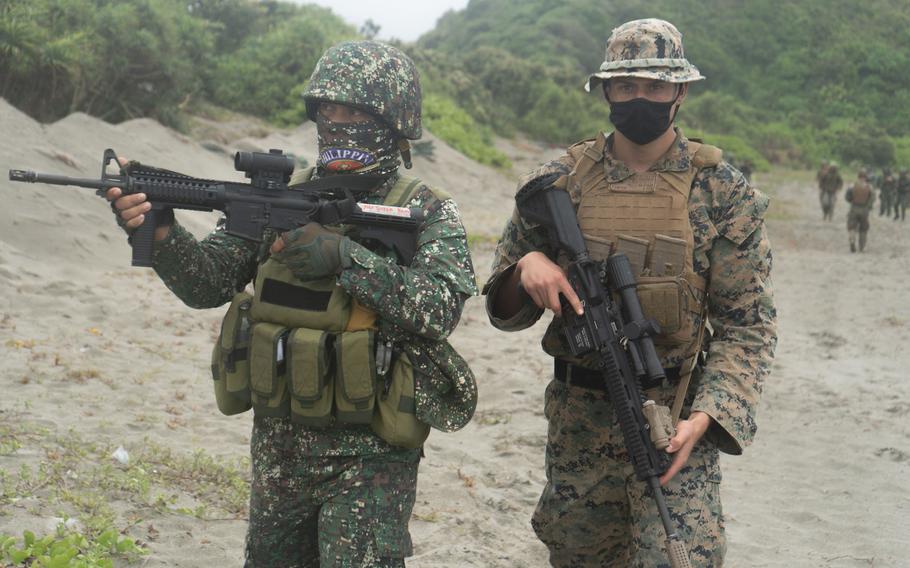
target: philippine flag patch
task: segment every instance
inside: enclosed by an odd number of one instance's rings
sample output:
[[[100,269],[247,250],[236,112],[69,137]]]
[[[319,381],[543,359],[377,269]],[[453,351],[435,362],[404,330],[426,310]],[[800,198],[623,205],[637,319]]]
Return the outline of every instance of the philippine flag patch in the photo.
[[[327,171],[337,172],[341,172],[357,170],[374,164],[376,161],[375,155],[362,149],[350,148],[328,148],[320,153],[320,162]]]

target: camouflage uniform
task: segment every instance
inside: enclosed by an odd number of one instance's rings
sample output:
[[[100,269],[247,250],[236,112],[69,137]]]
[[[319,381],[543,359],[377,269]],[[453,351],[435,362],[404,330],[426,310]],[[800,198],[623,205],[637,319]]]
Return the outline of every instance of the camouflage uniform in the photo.
[[[879,210],[879,216],[887,215],[891,214],[892,209],[896,209],[896,198],[898,181],[890,170],[886,169],[883,173],[880,187],[879,196],[880,207]]]
[[[840,175],[836,164],[834,163],[821,168],[817,176],[820,191],[819,196],[823,214],[823,219],[828,220],[833,219],[833,215],[836,199],[836,194],[843,186],[843,179]]]
[[[910,176],[906,169],[901,169],[897,182],[897,195],[894,219],[906,220],[906,210],[910,202]]]
[[[847,201],[851,206],[847,216],[847,223],[850,251],[855,253],[857,246],[856,237],[859,237],[858,247],[860,252],[863,252],[867,241],[867,234],[870,226],[869,221],[869,216],[872,211],[875,197],[872,187],[866,180],[864,174],[860,173],[858,179],[847,191],[845,197]]]
[[[419,449],[405,449],[387,444],[366,425],[349,425],[317,430],[292,422],[289,418],[254,417],[251,447],[253,469],[246,566],[320,566],[324,567],[403,566],[412,549],[407,526],[415,498]],[[396,264],[394,251],[372,251],[355,241],[350,250],[350,266],[342,271],[336,280],[358,303],[378,314],[380,329],[424,347],[449,335],[458,322],[465,300],[477,291],[464,229],[454,200],[437,198],[427,185],[419,185],[407,206],[422,209],[425,217],[417,236],[417,251],[409,267]],[[224,304],[253,280],[258,266],[266,259],[273,236],[260,245],[224,233],[224,218],[214,232],[199,242],[176,222],[165,240],[155,243],[155,270],[169,288],[191,308],[212,308]],[[353,74],[340,71],[346,65],[383,80],[395,93],[378,115],[402,137],[420,137],[419,90],[408,92],[401,74],[381,75],[404,64],[389,61],[389,57],[407,58],[398,51],[374,42],[355,42],[330,49],[319,64],[333,68],[330,75],[358,86],[364,83]],[[396,172],[383,186],[360,201],[380,204],[399,176]],[[350,103],[327,89],[309,97]],[[414,99],[404,101],[398,97],[416,97],[416,114],[399,112],[398,104],[414,108]],[[365,97],[380,95],[359,91]]]
[[[719,451],[737,455],[751,442],[756,430],[755,411],[776,343],[775,311],[770,277],[771,253],[763,218],[769,199],[751,187],[740,172],[725,162],[700,170],[694,180],[688,202],[689,220],[695,234],[694,269],[708,281],[708,316],[714,331],[706,363],[695,372],[683,412],[703,411],[713,419],[712,427],[696,445],[685,467],[663,488],[674,520],[688,546],[693,567],[720,566],[726,549],[719,495]],[[546,455],[547,483],[531,522],[538,536],[549,547],[551,564],[566,567],[670,567],[663,542],[665,535],[653,500],[635,477],[612,406],[605,391],[584,388],[554,379],[545,392],[545,414],[549,422]],[[551,260],[562,262],[543,228],[529,224],[515,211],[506,225],[496,251],[491,277],[484,287],[491,321],[499,330],[514,331],[528,328],[544,313],[528,300],[518,313],[506,320],[494,316],[495,296],[522,257],[532,251],[543,251]],[[649,169],[653,172],[687,172],[692,159],[688,141],[678,129],[676,140],[666,154]],[[574,361],[563,338],[561,318],[555,317],[541,342],[548,355],[594,369],[593,358]],[[603,176],[613,184],[637,175],[613,155],[611,134],[604,148]],[[546,173],[568,174],[576,164],[570,153],[528,174],[519,185]],[[676,387],[667,385],[656,393],[657,402],[666,404],[674,397]],[[686,69],[657,71],[660,78],[686,79]],[[577,187],[569,186],[569,194],[576,207],[582,199]],[[683,58],[678,33],[673,29],[679,50],[677,60]],[[665,367],[679,365],[681,360],[664,360]],[[605,66],[621,70],[621,65]]]

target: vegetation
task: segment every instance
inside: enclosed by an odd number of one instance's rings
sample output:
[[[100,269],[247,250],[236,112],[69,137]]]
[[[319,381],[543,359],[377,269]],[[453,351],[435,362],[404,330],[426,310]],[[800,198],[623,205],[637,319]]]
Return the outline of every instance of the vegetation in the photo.
[[[448,13],[419,43],[419,49],[454,54],[453,66],[472,70],[479,83],[463,89],[482,89],[475,99],[482,99],[484,90],[515,114],[505,118],[517,127],[548,141],[563,143],[590,136],[594,125],[607,127],[602,102],[583,101],[578,89],[585,76],[600,65],[609,30],[623,22],[655,15],[674,22],[684,34],[687,55],[709,79],[694,87],[680,115],[680,123],[704,132],[708,142],[733,143],[743,152],[747,146],[772,163],[810,164],[823,157],[881,165],[907,160],[910,143],[910,104],[909,76],[903,72],[910,57],[910,13],[890,0],[871,0],[861,5],[847,0],[808,0],[803,2],[704,0],[628,0],[620,3],[593,0],[473,0],[464,11]],[[478,118],[504,116],[503,110],[466,108]],[[529,93],[537,108],[505,95],[506,91],[517,97]],[[503,80],[490,82],[490,75]]]
[[[586,76],[600,65],[609,30],[627,20],[658,15],[675,23],[684,32],[687,55],[709,79],[694,86],[679,117],[680,124],[763,168],[770,163],[809,165],[826,156],[847,163],[906,164],[910,155],[910,76],[902,72],[910,61],[910,12],[891,0],[809,0],[792,4],[774,0],[628,0],[620,3],[595,0],[473,0],[463,11],[447,13],[417,44],[401,46],[416,60],[423,81],[428,128],[464,153],[495,165],[504,163],[490,143],[492,133],[508,136],[520,131],[540,140],[561,144],[592,136],[598,128],[609,128],[609,109],[599,94],[585,94],[581,87]],[[374,36],[380,31],[373,21],[357,31],[327,9],[276,0],[8,0],[0,4],[0,77],[0,95],[41,121],[50,121],[80,110],[114,122],[147,115],[179,128],[182,114],[210,103],[286,125],[305,119],[300,94],[317,58],[326,47],[342,39]]]
[[[114,448],[109,444],[89,441],[72,432],[59,434],[33,426],[15,416],[6,416],[0,423],[0,455],[10,467],[0,469],[0,508],[27,507],[27,515],[42,519],[54,517],[63,519],[54,533],[40,536],[25,530],[21,536],[0,533],[0,566],[79,567],[111,567],[115,558],[130,560],[145,553],[144,543],[127,536],[132,528],[147,521],[156,521],[166,515],[185,515],[208,520],[244,518],[249,497],[249,465],[247,460],[225,461],[200,451],[183,456],[147,440],[140,445],[126,447],[129,458],[121,462],[113,459]],[[178,501],[196,506],[177,506]],[[149,538],[157,531],[147,528]]]

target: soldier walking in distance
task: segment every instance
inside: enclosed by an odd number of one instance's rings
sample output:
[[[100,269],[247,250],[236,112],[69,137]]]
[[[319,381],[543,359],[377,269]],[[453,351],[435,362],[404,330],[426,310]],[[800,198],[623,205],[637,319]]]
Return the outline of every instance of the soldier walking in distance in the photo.
[[[867,242],[867,235],[869,228],[869,216],[873,208],[874,194],[872,187],[866,180],[866,172],[861,170],[856,181],[847,191],[845,197],[850,206],[847,218],[847,224],[850,252],[857,252],[857,234],[858,236],[858,251],[863,252]]]
[[[421,94],[416,67],[401,50],[377,42],[361,41],[336,44],[320,58],[303,94],[308,115],[316,124],[319,153],[315,168],[296,170],[288,183],[301,190],[341,173],[376,176],[375,187],[356,195],[362,207],[420,209],[424,217],[414,237],[414,257],[407,259],[354,227],[328,228],[316,222],[264,240],[261,246],[226,233],[223,218],[213,233],[199,242],[170,215],[155,231],[154,270],[182,301],[195,308],[212,308],[230,302],[211,362],[219,410],[232,415],[254,409],[251,443],[252,479],[245,567],[400,568],[412,551],[408,525],[415,499],[421,447],[431,427],[451,431],[465,424],[472,414],[477,393],[470,370],[445,340],[458,323],[465,300],[477,291],[465,232],[455,203],[447,193],[399,172],[400,157],[410,167],[409,141],[421,137]],[[116,187],[108,193],[127,230],[141,226],[150,207],[143,194],[123,195]],[[253,281],[254,294],[242,291]]]
[[[910,202],[910,175],[907,168],[901,168],[897,182],[895,213],[894,219],[904,221],[906,217],[906,210]]]
[[[660,481],[694,567],[720,567],[724,561],[725,541],[719,492],[719,453],[740,454],[756,434],[755,412],[776,344],[776,317],[771,284],[771,251],[763,219],[769,200],[723,159],[720,149],[686,138],[672,123],[687,94],[689,83],[704,78],[685,58],[680,31],[667,21],[650,19],[627,22],[612,31],[601,69],[589,77],[586,87],[603,90],[615,130],[571,146],[566,154],[528,174],[519,182],[519,191],[544,176],[558,175],[554,187],[568,191],[591,258],[599,262],[618,251],[633,259],[644,314],[657,320],[662,331],[654,340],[668,381],[640,386],[659,405],[672,406],[677,400],[682,413],[666,452],[673,460]],[[543,349],[554,358],[554,377],[546,389],[544,411],[549,423],[546,456],[547,482],[531,522],[537,535],[548,546],[553,567],[668,567],[663,524],[652,499],[634,474],[595,354],[573,357],[564,335],[560,296],[580,315],[584,309],[565,275],[566,260],[544,228],[523,218],[516,208],[504,229],[485,289],[487,311],[493,325],[505,331],[525,330],[550,309],[555,315],[543,339]],[[700,365],[698,356],[705,348],[709,354]],[[715,335],[707,338],[708,320]]]
[[[890,216],[892,208],[895,208],[895,202],[897,191],[897,179],[893,174],[890,168],[884,168],[883,171],[879,194],[880,207],[879,210],[879,216],[887,215]],[[870,183],[867,178],[865,183]]]
[[[823,220],[829,220],[833,219],[833,214],[837,192],[841,190],[844,182],[839,172],[837,163],[832,161],[828,164],[823,166],[820,170],[817,176],[819,188],[819,194],[821,206],[823,213]]]

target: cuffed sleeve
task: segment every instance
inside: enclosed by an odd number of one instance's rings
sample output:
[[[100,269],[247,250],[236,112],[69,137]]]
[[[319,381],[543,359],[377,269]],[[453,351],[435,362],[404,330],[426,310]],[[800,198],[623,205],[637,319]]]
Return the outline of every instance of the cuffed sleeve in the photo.
[[[758,217],[748,232],[748,222],[730,225],[734,230],[716,240],[709,254],[710,260],[709,317],[714,332],[705,366],[701,371],[691,411],[705,411],[714,421],[710,434],[723,452],[739,455],[751,442],[756,432],[755,412],[762,392],[763,381],[769,372],[777,340],[776,317],[770,271],[772,263],[770,245],[763,222]]]

